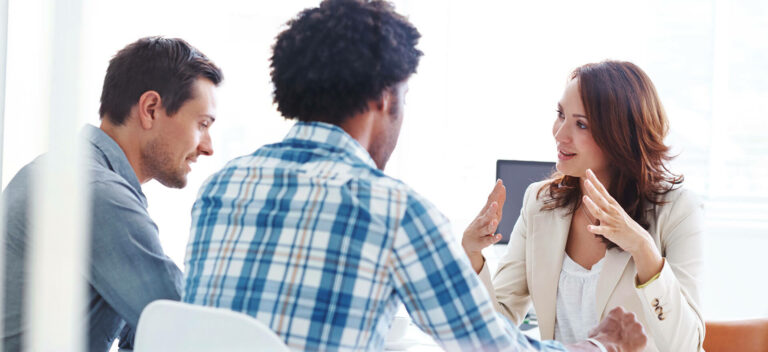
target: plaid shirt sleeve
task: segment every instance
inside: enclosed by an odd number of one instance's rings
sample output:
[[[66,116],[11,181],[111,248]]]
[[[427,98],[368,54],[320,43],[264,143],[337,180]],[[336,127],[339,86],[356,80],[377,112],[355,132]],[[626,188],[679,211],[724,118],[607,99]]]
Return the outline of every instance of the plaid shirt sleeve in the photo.
[[[433,206],[426,200],[415,195],[408,195],[407,207],[395,236],[390,266],[395,289],[415,322],[421,329],[430,335],[447,351],[566,351],[560,343],[553,341],[537,341],[529,338],[494,310],[487,292],[480,282],[464,253],[451,234],[449,221]]]

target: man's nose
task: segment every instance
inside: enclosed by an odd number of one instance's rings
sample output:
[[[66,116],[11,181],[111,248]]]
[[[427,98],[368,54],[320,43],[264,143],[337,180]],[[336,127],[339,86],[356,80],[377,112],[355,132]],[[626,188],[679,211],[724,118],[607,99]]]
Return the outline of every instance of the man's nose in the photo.
[[[207,133],[205,133],[201,140],[199,145],[198,146],[198,150],[200,154],[204,155],[209,156],[213,155],[213,151],[212,142],[210,135]]]

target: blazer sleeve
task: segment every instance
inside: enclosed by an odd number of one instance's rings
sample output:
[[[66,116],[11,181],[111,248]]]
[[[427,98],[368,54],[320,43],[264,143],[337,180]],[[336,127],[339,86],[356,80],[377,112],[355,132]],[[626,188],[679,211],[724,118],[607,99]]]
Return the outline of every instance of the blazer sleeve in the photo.
[[[660,351],[701,351],[705,334],[705,326],[700,307],[699,291],[701,287],[703,256],[702,244],[703,230],[703,211],[701,202],[692,194],[686,190],[680,188],[678,198],[662,206],[669,207],[669,211],[659,211],[657,222],[657,227],[660,249],[665,262],[659,277],[645,287],[636,289],[642,305],[649,332],[654,338]]]
[[[525,193],[521,212],[510,236],[505,255],[499,260],[499,267],[492,281],[488,267],[484,264],[479,274],[481,280],[487,289],[496,309],[507,317],[518,326],[522,322],[531,304],[526,275],[526,243],[528,235],[528,228],[527,224],[531,209],[536,207],[535,200],[540,183],[534,183],[529,186]]]

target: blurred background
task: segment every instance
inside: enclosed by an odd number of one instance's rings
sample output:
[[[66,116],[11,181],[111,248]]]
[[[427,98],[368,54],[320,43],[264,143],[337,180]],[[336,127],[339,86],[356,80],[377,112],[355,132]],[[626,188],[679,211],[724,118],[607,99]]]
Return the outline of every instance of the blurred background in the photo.
[[[768,2],[757,0],[651,0],[646,2],[605,0],[526,2],[484,0],[466,1],[397,0],[392,3],[422,32],[420,47],[425,54],[410,85],[402,134],[386,171],[433,201],[453,222],[456,240],[481,208],[494,182],[496,159],[553,161],[557,158],[550,127],[569,72],[581,64],[609,59],[633,61],[646,71],[655,84],[670,118],[671,132],[667,140],[678,156],[672,163],[672,171],[685,174],[685,184],[699,195],[706,207],[704,314],[706,319],[740,319],[768,316],[768,281],[757,278],[768,269],[768,128],[764,104],[768,99]],[[184,190],[170,190],[153,181],[143,186],[152,216],[159,227],[164,250],[182,268],[189,233],[190,209],[201,183],[227,161],[282,139],[292,124],[281,117],[272,102],[268,60],[274,39],[290,18],[304,8],[318,5],[318,0],[246,1],[126,1],[83,0],[80,25],[71,28],[79,38],[79,79],[71,85],[82,113],[78,123],[99,125],[98,111],[101,88],[108,61],[115,52],[142,36],[156,35],[184,38],[216,62],[224,70],[225,80],[219,91],[217,121],[212,128],[214,156],[199,159]],[[20,168],[48,149],[48,127],[57,114],[49,113],[53,1],[10,1],[8,11],[5,123],[2,150],[2,184],[3,188]]]

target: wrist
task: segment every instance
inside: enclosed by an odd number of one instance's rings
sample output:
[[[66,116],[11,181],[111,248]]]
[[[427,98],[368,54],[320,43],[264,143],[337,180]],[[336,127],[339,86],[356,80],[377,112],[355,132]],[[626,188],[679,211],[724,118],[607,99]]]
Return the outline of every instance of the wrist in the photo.
[[[575,343],[570,344],[566,346],[567,351],[574,352],[602,352],[597,345],[587,340],[582,340],[582,341]],[[608,352],[616,352],[617,350],[611,345],[606,345],[606,342],[604,341],[600,341]]]
[[[472,255],[468,254],[469,259],[472,267],[475,272],[479,274],[483,267],[485,263],[485,259],[481,252],[476,252]]]
[[[607,340],[603,334],[599,336],[595,336],[587,340],[588,343],[596,347],[595,351],[619,352],[619,350],[615,344],[610,342],[608,338]],[[600,349],[601,346],[604,349]]]
[[[633,256],[641,255],[645,252],[656,247],[651,236],[645,229],[637,225],[635,231],[635,235],[631,237],[636,239],[635,243],[629,248],[624,249]]]
[[[635,262],[637,277],[637,281],[640,283],[644,283],[650,280],[651,278],[660,273],[663,267],[664,261],[654,244],[649,239],[648,243],[643,246],[643,250],[632,255]]]
[[[654,252],[658,252],[654,243],[650,236],[646,234],[642,238],[633,248],[627,251],[631,254],[633,258],[637,258],[641,260],[644,258],[652,257]]]

